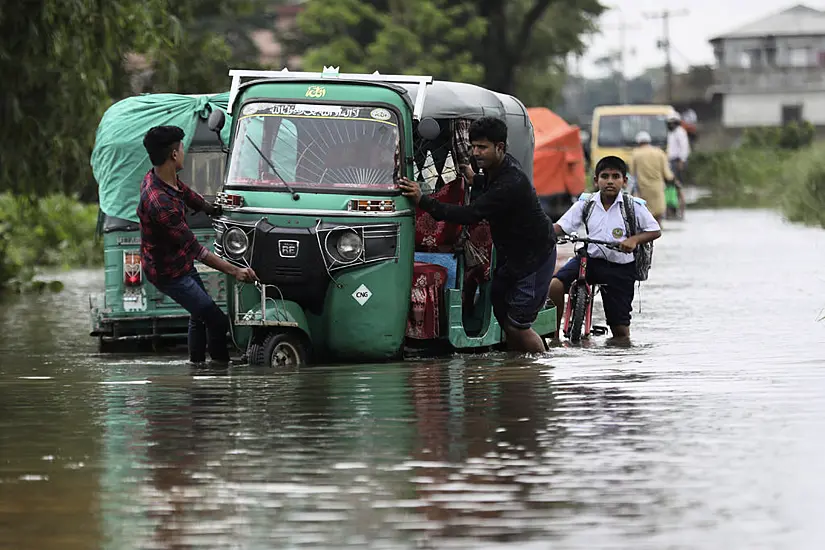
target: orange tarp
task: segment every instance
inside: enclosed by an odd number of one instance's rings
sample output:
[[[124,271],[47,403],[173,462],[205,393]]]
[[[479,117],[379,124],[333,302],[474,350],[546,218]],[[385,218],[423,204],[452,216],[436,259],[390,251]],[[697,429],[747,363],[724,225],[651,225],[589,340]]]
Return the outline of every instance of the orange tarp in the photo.
[[[575,197],[585,191],[585,177],[584,156],[580,139],[579,127],[568,124],[560,117],[547,108],[541,107],[527,108],[527,111],[534,128],[535,141],[534,162],[534,185],[539,196],[546,196],[567,193]]]

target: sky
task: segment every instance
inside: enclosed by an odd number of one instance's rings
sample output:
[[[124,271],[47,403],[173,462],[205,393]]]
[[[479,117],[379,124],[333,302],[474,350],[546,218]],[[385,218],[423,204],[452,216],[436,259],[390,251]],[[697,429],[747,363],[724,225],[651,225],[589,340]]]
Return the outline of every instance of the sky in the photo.
[[[825,9],[825,0],[601,0],[602,4],[610,8],[600,19],[602,31],[587,40],[589,47],[581,62],[580,71],[584,76],[592,78],[605,75],[605,70],[598,67],[593,61],[613,50],[619,50],[621,42],[620,27],[624,19],[625,26],[625,73],[628,78],[633,78],[648,68],[664,65],[665,53],[656,47],[656,42],[662,35],[663,24],[661,19],[646,19],[644,14],[659,13],[666,9],[674,12],[687,11],[686,15],[672,17],[670,23],[672,54],[672,63],[677,71],[686,69],[689,65],[714,64],[714,58],[709,39],[800,3],[815,9]]]

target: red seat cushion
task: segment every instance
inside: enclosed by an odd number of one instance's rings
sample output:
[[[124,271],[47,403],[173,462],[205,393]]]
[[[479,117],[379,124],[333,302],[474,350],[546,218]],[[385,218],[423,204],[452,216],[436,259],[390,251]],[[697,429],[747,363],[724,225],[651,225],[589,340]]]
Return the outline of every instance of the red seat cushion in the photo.
[[[436,221],[432,216],[417,207],[416,212],[416,223],[415,252],[451,252],[460,235],[462,226],[444,221]],[[465,192],[463,178],[459,178],[444,185],[437,191],[429,196],[435,200],[450,204],[463,205]]]

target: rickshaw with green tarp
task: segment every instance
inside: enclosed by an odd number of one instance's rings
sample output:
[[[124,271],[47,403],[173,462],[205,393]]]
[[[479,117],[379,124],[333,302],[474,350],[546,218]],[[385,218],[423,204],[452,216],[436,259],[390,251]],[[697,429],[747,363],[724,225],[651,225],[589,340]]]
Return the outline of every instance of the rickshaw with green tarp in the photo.
[[[229,93],[209,95],[149,94],[130,97],[115,103],[105,112],[99,124],[90,161],[98,188],[100,205],[97,233],[103,239],[105,272],[103,292],[90,296],[91,336],[98,338],[101,351],[114,350],[117,344],[134,341],[158,344],[187,338],[189,313],[144,279],[140,262],[140,230],[136,210],[138,205],[141,181],[152,167],[142,141],[146,132],[156,125],[175,125],[184,129],[185,164],[180,176],[185,183],[212,202],[222,183],[226,159],[218,137],[207,128],[207,117],[215,110],[226,111]],[[207,290],[222,308],[226,309],[226,279],[223,274],[202,264],[196,264]],[[187,222],[200,242],[211,249],[214,242],[212,223],[205,213],[187,214]]]
[[[371,361],[397,359],[413,352],[490,349],[502,343],[505,336],[492,312],[491,283],[495,265],[495,252],[486,222],[466,227],[436,221],[402,196],[396,182],[401,175],[424,182],[422,187],[442,201],[465,205],[471,195],[456,167],[472,161],[468,129],[473,119],[494,115],[508,122],[508,148],[529,175],[533,171],[533,128],[524,106],[517,99],[469,84],[434,80],[427,76],[392,76],[375,74],[342,74],[332,67],[319,74],[282,71],[233,71],[228,110],[234,117],[230,123],[219,110],[210,115],[209,127],[219,132],[231,127],[228,164],[223,188],[216,198],[224,213],[215,220],[215,253],[233,264],[254,269],[261,282],[255,285],[229,282],[228,306],[233,339],[252,364],[285,366],[317,361]],[[555,308],[550,305],[540,312],[533,329],[544,337],[555,331]]]

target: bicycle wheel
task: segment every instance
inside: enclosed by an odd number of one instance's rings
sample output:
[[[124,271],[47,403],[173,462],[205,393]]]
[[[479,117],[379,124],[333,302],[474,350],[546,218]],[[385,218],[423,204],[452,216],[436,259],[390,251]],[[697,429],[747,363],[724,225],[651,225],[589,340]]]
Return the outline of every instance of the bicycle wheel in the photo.
[[[582,338],[582,333],[588,302],[588,296],[586,286],[581,286],[576,288],[574,299],[572,316],[570,328],[570,340],[574,343],[579,343]]]

